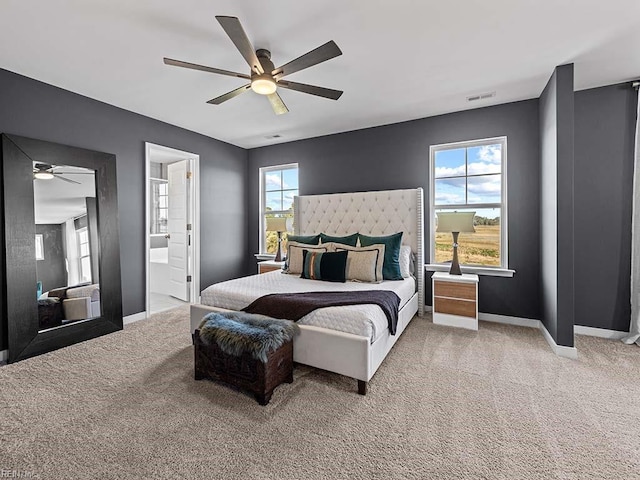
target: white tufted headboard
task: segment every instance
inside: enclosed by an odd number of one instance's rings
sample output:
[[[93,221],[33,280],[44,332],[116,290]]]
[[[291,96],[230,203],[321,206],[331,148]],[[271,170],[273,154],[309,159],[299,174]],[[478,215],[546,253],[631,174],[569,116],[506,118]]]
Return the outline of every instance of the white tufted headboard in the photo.
[[[387,235],[403,231],[402,244],[410,246],[416,258],[415,272],[417,283],[419,307],[419,315],[422,316],[424,311],[424,263],[423,192],[422,188],[415,189],[300,196],[294,198],[294,221],[295,233],[299,235],[314,235],[322,232],[331,235],[339,236],[352,234],[357,232],[372,236]]]

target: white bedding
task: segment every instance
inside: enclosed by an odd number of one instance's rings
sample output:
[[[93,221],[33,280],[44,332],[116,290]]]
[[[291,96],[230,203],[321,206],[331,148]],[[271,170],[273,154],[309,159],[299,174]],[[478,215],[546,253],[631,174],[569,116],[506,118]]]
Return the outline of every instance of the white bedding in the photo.
[[[416,280],[412,277],[399,281],[385,281],[379,284],[349,282],[337,283],[303,279],[296,275],[283,274],[279,270],[262,274],[249,276],[212,285],[201,293],[202,304],[233,310],[241,310],[259,297],[272,293],[292,293],[316,291],[337,291],[370,290],[377,289],[394,291],[400,298],[400,309],[416,293]],[[366,304],[360,305],[332,307],[317,309],[299,320],[298,324],[311,325],[367,337],[373,344],[388,327],[387,319],[381,308],[376,305]]]

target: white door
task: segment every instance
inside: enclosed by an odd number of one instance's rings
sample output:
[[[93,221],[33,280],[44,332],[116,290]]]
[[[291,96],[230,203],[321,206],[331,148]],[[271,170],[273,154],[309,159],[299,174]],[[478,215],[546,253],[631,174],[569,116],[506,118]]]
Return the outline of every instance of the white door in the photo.
[[[187,280],[188,273],[188,233],[187,229],[188,217],[188,181],[189,159],[168,165],[168,257],[170,277],[170,295],[184,301],[189,301],[189,284]]]

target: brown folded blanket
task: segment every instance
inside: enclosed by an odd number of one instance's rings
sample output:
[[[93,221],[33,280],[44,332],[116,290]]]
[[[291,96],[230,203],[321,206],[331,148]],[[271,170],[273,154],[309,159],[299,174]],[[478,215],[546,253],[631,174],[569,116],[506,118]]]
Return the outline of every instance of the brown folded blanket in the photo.
[[[246,312],[264,315],[275,318],[297,321],[304,316],[319,308],[335,306],[345,306],[363,304],[374,304],[380,306],[387,317],[389,331],[394,336],[396,332],[400,300],[395,292],[384,290],[366,290],[364,291],[340,292],[313,292],[278,294],[271,294],[260,297],[242,310]]]

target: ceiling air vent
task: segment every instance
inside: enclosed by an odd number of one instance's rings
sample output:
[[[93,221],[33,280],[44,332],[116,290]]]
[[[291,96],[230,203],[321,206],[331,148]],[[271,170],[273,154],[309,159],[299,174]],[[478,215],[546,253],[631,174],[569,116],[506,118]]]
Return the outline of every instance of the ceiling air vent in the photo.
[[[488,92],[470,96],[467,97],[467,101],[470,102],[482,100],[494,97],[496,96],[496,92],[492,92]]]

